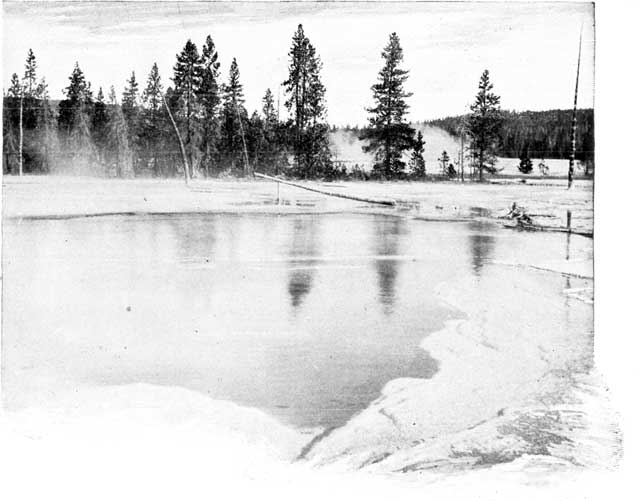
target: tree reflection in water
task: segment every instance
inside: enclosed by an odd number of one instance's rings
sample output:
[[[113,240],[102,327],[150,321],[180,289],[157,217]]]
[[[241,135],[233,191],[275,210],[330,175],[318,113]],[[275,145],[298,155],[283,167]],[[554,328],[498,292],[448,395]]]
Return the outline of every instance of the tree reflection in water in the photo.
[[[374,230],[373,234],[374,238],[374,251],[376,255],[374,262],[378,280],[378,297],[385,314],[392,314],[395,300],[395,289],[398,270],[398,255],[401,238],[406,232],[406,220],[396,217],[375,217],[373,220]]]
[[[289,272],[288,291],[293,309],[298,309],[301,305],[305,296],[308,295],[312,287],[316,264],[317,248],[317,222],[315,216],[301,216],[293,218],[293,225],[291,245],[289,254],[291,267]]]
[[[469,223],[469,237],[470,251],[472,260],[471,264],[473,273],[477,276],[480,276],[483,267],[488,260],[492,258],[495,246],[495,237],[489,233],[492,229],[491,225],[477,221],[473,221]]]

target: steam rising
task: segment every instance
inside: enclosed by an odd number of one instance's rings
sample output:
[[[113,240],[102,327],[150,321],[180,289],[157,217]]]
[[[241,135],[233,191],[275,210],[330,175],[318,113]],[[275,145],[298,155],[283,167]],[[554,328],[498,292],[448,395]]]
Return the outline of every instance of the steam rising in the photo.
[[[359,131],[341,129],[330,133],[332,151],[335,156],[336,161],[344,163],[350,169],[357,165],[367,171],[371,170],[373,163],[373,155],[365,153],[361,148],[367,143],[359,139]],[[424,155],[427,173],[437,173],[441,170],[437,160],[441,155],[443,151],[447,152],[452,161],[458,158],[460,144],[457,139],[442,129],[424,124],[412,124],[415,129],[422,132],[426,144]],[[406,157],[408,161],[408,152]]]

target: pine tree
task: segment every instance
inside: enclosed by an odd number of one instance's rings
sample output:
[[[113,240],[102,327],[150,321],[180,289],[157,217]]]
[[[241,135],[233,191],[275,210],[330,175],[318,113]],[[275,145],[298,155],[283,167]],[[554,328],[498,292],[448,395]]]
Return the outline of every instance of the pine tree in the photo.
[[[4,165],[3,170],[10,172],[14,172],[19,169],[20,155],[19,137],[20,135],[20,115],[22,111],[23,101],[23,86],[17,74],[13,73],[11,79],[10,85],[3,103],[3,141]]]
[[[247,153],[249,161],[253,168],[260,165],[264,162],[265,148],[266,139],[265,136],[264,121],[260,116],[257,111],[254,111],[247,123],[246,137]]]
[[[471,106],[471,113],[467,118],[465,126],[470,139],[470,150],[474,169],[478,172],[479,178],[482,182],[484,172],[496,173],[495,160],[503,120],[500,108],[500,97],[492,92],[493,86],[489,78],[489,71],[485,70],[480,79],[478,87],[479,91],[474,102]]]
[[[50,96],[48,90],[48,85],[43,77],[37,87],[36,94],[41,104],[39,111],[40,115],[38,121],[40,132],[40,140],[42,160],[42,170],[45,172],[53,172],[56,168],[60,151],[56,119],[55,115],[50,102]]]
[[[181,53],[176,56],[177,60],[174,69],[174,83],[173,96],[176,101],[178,111],[176,121],[183,130],[184,144],[191,178],[194,174],[194,163],[197,159],[197,152],[198,138],[200,131],[198,116],[199,116],[199,96],[202,80],[202,63],[195,44],[188,39]]]
[[[32,50],[33,49],[29,49],[25,65],[25,71],[23,79],[25,91],[25,96],[33,97],[36,91],[37,87],[37,78],[36,73],[37,65],[35,56]]]
[[[400,68],[403,58],[403,53],[398,35],[394,32],[390,36],[388,45],[384,49],[382,53],[384,64],[378,75],[378,82],[371,87],[375,105],[367,110],[372,115],[369,119],[369,126],[363,133],[361,138],[368,141],[368,145],[363,148],[365,152],[374,152],[376,161],[373,170],[373,175],[387,179],[396,178],[403,174],[405,165],[402,154],[413,146],[414,131],[406,120],[409,107],[405,100],[413,94],[404,90],[403,86],[408,77],[408,71]]]
[[[411,177],[418,179],[424,178],[426,174],[426,169],[424,157],[425,143],[422,132],[418,131],[414,144],[409,165],[410,169]]]
[[[60,129],[66,133],[64,148],[68,155],[70,163],[66,168],[79,172],[86,173],[90,170],[95,153],[91,136],[91,122],[90,117],[92,113],[93,99],[91,88],[77,62],[69,79],[69,85],[65,90],[67,98],[59,103],[59,109],[58,122]]]
[[[145,108],[145,109],[155,111],[155,112],[160,111],[163,105],[162,100],[162,85],[157,63],[154,62],[150,71],[145,89],[142,94],[142,102]]]
[[[69,80],[69,86],[65,89],[66,99],[59,103],[59,113],[58,120],[61,128],[70,134],[73,128],[78,121],[80,113],[86,113],[92,102],[92,95],[91,88],[77,62],[76,62]]]
[[[527,147],[522,149],[520,157],[520,161],[518,165],[519,171],[524,174],[528,174],[532,172],[533,168],[533,163],[529,156],[529,152]]]
[[[94,104],[93,114],[92,121],[92,128],[96,134],[100,134],[103,130],[104,126],[108,120],[107,113],[107,108],[102,87],[100,87]]]
[[[96,153],[92,140],[91,129],[91,122],[88,112],[83,109],[78,114],[74,125],[71,131],[69,144],[72,154],[72,161],[71,168],[78,173],[86,174],[93,171],[92,161],[94,161]]]
[[[139,137],[140,129],[139,85],[136,79],[135,73],[133,70],[130,77],[127,81],[123,92],[121,108],[127,125],[128,137],[128,141],[133,161],[133,168],[137,173],[140,169],[140,141]]]
[[[12,74],[12,84],[6,96],[3,100],[3,173],[13,173],[17,170],[18,162],[18,150],[17,111],[16,106],[19,106],[19,98],[15,96],[20,94],[20,85],[17,74]]]
[[[13,72],[11,79],[10,86],[7,93],[7,97],[16,98],[18,99],[22,97],[23,92],[23,88],[19,78],[17,74]]]
[[[275,108],[273,95],[270,89],[267,89],[262,100],[263,105],[262,110],[263,115],[262,120],[262,132],[264,140],[260,166],[263,171],[277,175],[286,163],[286,155],[284,141],[281,135],[281,129],[278,122],[277,113]]]
[[[122,100],[122,111],[129,125],[135,118],[138,108],[138,84],[136,80],[135,73],[133,70],[123,93]]]
[[[268,123],[273,123],[277,122],[277,113],[274,106],[274,100],[273,95],[270,89],[268,88],[265,93],[262,100],[263,105],[262,109],[264,121]]]
[[[309,89],[307,102],[309,110],[308,117],[310,122],[305,135],[304,147],[306,171],[310,177],[314,178],[320,176],[331,179],[335,176],[331,159],[329,136],[329,127],[326,121],[326,111],[325,94],[326,90],[320,79],[321,62],[315,53],[315,48],[309,43]]]
[[[116,177],[128,176],[132,174],[133,170],[126,120],[121,106],[117,102],[115,88],[111,87],[109,98],[107,142],[111,163],[115,168],[115,173]]]
[[[37,78],[37,64],[33,51],[29,49],[25,64],[25,72],[21,83],[22,87],[22,98],[20,101],[20,106],[22,113],[21,126],[18,127],[22,133],[23,164],[24,170],[31,172],[43,169],[43,158],[41,154],[41,147],[39,133],[40,104],[37,93],[38,89]]]
[[[150,165],[153,175],[157,177],[161,174],[163,162],[163,156],[161,152],[167,149],[167,145],[173,142],[169,140],[163,141],[167,133],[163,107],[163,89],[157,63],[154,62],[149,74],[147,81],[147,85],[142,95],[142,99],[143,107],[140,128],[140,137],[141,147],[144,152],[145,157]]]
[[[440,157],[438,159],[439,164],[440,162],[441,172],[442,176],[447,177],[449,177],[449,170],[450,158],[447,152],[443,151]]]
[[[248,118],[246,110],[244,106],[244,98],[243,87],[240,81],[240,76],[237,62],[234,57],[230,67],[228,84],[224,86],[224,100],[222,112],[221,129],[221,138],[223,153],[227,160],[233,170],[237,169],[237,165],[243,165],[247,160],[244,155],[246,145],[244,135]]]
[[[92,125],[93,141],[97,150],[97,155],[100,163],[104,165],[106,152],[106,140],[108,120],[107,103],[106,105],[102,88],[100,86],[93,108]]]
[[[306,125],[306,109],[307,87],[306,83],[308,76],[309,44],[309,40],[304,33],[303,26],[300,24],[294,34],[292,41],[292,46],[289,52],[290,61],[289,70],[289,78],[283,83],[285,90],[289,97],[285,102],[285,106],[293,115],[296,139],[296,143],[300,142],[300,136]]]
[[[325,88],[320,79],[322,64],[316,52],[314,47],[304,33],[303,26],[299,25],[297,30],[294,34],[290,51],[289,77],[283,84],[288,95],[285,105],[292,115],[293,141],[295,161],[294,174],[303,177],[316,177],[320,175],[330,174],[332,168],[329,148],[328,127],[326,120]]]
[[[202,49],[201,66],[201,83],[199,94],[203,115],[202,136],[200,146],[200,150],[202,154],[201,165],[204,173],[210,176],[215,174],[218,154],[218,145],[220,134],[219,112],[220,98],[220,91],[218,83],[220,65],[217,52],[211,36],[207,36]]]

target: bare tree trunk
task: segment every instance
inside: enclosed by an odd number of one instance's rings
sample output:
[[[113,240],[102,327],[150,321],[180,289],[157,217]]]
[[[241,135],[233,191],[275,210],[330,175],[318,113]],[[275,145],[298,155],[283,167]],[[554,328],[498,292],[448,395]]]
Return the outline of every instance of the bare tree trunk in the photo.
[[[245,176],[251,175],[251,171],[249,163],[247,150],[242,122],[242,121],[236,101],[234,100],[237,116],[239,121],[239,125],[243,147],[244,170]]]
[[[183,164],[185,180],[185,184],[188,184],[190,174],[189,169],[189,165],[183,142],[179,132],[178,128],[171,112],[168,106],[164,95],[162,95],[163,102],[177,137],[179,144],[183,160]]]
[[[19,176],[22,177],[23,175],[23,96],[24,92],[22,90],[20,98],[19,119]]]
[[[461,182],[464,182],[464,135],[465,134],[461,133],[461,140],[460,161],[460,170]]]
[[[267,179],[275,182],[299,188],[305,190],[330,196],[345,199],[388,206],[396,206],[397,204],[396,200],[386,199],[376,199],[361,197],[347,195],[343,193],[336,193],[313,187],[309,185],[305,185],[293,182],[256,172],[254,175],[259,178]]]
[[[582,27],[581,29],[579,47],[578,61],[576,77],[576,82],[574,96],[574,103],[572,119],[571,138],[571,150],[569,162],[568,177],[568,189],[572,187],[574,171],[574,166],[576,150],[577,115],[577,104],[578,94],[579,76],[581,53]]]

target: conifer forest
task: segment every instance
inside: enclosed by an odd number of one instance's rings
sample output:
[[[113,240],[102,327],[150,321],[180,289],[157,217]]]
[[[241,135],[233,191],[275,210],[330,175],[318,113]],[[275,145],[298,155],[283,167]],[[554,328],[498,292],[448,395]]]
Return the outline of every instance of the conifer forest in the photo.
[[[425,177],[425,139],[407,118],[413,94],[404,88],[411,69],[405,66],[400,37],[392,32],[381,52],[381,68],[370,89],[361,90],[371,95],[366,125],[340,129],[328,123],[322,58],[300,24],[292,36],[288,56],[288,78],[280,85],[285,98],[280,102],[280,89],[264,89],[261,110],[246,109],[241,65],[234,57],[228,69],[221,66],[215,42],[210,35],[199,44],[189,39],[177,54],[171,75],[161,75],[157,64],[151,61],[148,75],[130,74],[120,94],[115,87],[95,89],[77,61],[73,67],[62,100],[52,100],[46,76],[39,73],[36,54],[29,49],[22,71],[14,73],[3,97],[3,170],[5,174],[78,174],[105,177],[244,177],[256,172],[302,179],[421,179]],[[471,173],[481,181],[485,173],[496,174],[495,157],[569,158],[572,111],[519,112],[503,110],[487,69],[479,77],[477,96],[469,96],[468,114],[423,122],[440,128],[457,138],[467,138],[465,157]],[[362,150],[372,156],[372,168],[366,173],[357,165],[348,170],[331,146],[330,135],[337,130],[347,131],[365,143]],[[593,167],[593,109],[578,111],[577,158]],[[447,162],[441,170],[443,180],[456,176],[455,164]]]

